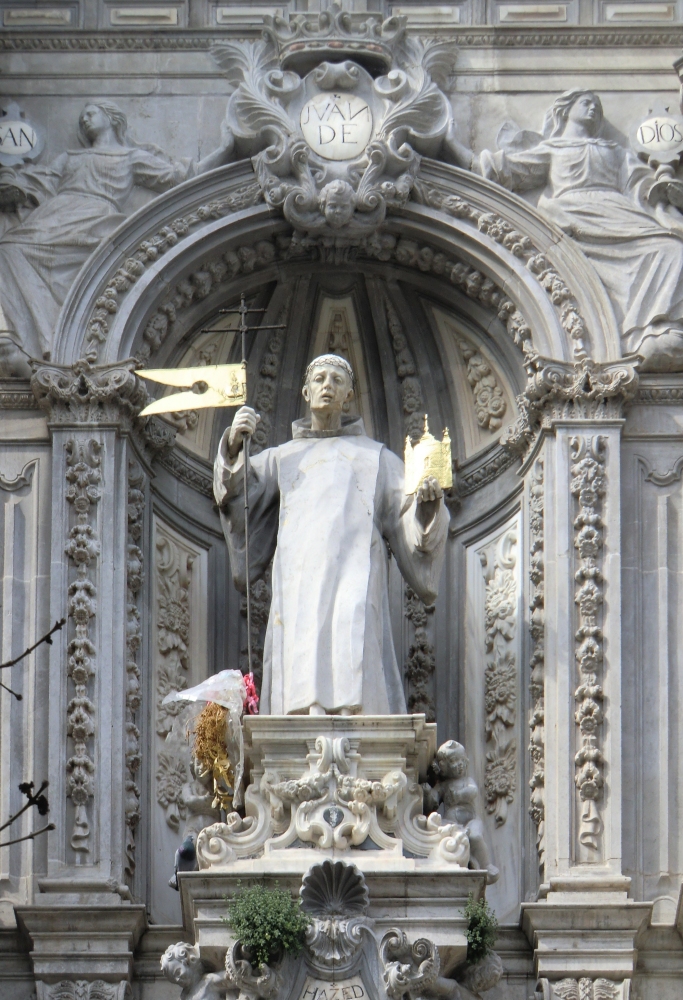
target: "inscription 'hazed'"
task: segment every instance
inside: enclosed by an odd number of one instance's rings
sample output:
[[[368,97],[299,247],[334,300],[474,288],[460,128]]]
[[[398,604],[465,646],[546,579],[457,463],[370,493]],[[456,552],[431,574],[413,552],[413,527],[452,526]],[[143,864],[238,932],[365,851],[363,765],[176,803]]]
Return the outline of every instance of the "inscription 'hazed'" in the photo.
[[[360,977],[355,976],[351,978],[338,983],[315,979],[307,978],[300,995],[299,1000],[365,1000],[367,993]]]

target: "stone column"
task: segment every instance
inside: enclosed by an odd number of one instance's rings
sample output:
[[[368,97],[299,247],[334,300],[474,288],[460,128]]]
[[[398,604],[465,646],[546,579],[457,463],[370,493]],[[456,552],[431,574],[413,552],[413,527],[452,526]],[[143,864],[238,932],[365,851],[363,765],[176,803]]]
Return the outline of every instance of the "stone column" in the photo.
[[[51,647],[49,673],[49,768],[51,817],[56,826],[48,844],[48,873],[32,906],[18,908],[17,915],[30,940],[39,995],[46,1000],[61,980],[111,983],[103,995],[123,998],[130,978],[132,949],[145,924],[145,907],[131,903],[130,885],[134,868],[135,828],[140,810],[136,774],[140,759],[139,733],[134,718],[139,705],[139,672],[135,659],[140,634],[134,599],[141,582],[142,552],[138,545],[144,501],[144,469],[133,453],[129,438],[135,416],[146,400],[146,391],[132,371],[132,363],[96,367],[80,361],[72,367],[43,366],[36,371],[31,384],[40,406],[47,411],[53,453],[50,600],[52,618],[68,615],[68,626]]]
[[[523,399],[524,414],[517,436],[525,437],[529,448],[522,471],[527,477],[531,555],[532,709],[530,746],[533,766],[531,810],[539,829],[539,855],[543,876],[538,903],[523,903],[523,926],[533,947],[542,996],[554,997],[553,982],[575,980],[587,1000],[592,1000],[595,983],[602,979],[610,997],[626,999],[635,966],[635,936],[651,907],[628,899],[630,880],[622,874],[621,568],[620,455],[623,405],[633,396],[638,382],[632,361],[600,365],[587,360],[575,366],[538,360]]]

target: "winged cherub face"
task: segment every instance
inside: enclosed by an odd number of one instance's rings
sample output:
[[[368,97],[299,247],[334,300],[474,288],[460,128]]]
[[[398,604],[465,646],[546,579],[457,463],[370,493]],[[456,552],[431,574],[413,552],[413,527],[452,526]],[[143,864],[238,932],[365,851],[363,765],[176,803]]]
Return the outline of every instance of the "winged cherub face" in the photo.
[[[356,196],[354,190],[348,182],[340,180],[335,180],[326,185],[321,191],[319,197],[319,207],[331,229],[340,229],[350,221],[354,214],[356,206]]]

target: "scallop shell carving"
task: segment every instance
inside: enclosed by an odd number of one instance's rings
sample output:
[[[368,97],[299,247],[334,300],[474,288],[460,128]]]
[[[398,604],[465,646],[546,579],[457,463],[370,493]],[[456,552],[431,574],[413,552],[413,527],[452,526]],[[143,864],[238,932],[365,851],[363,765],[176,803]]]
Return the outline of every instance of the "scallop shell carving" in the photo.
[[[336,916],[347,917],[362,915],[367,912],[369,901],[368,889],[363,876],[355,865],[339,861],[326,860],[320,864],[313,865],[304,877],[300,891],[302,909],[314,917],[327,918]]]

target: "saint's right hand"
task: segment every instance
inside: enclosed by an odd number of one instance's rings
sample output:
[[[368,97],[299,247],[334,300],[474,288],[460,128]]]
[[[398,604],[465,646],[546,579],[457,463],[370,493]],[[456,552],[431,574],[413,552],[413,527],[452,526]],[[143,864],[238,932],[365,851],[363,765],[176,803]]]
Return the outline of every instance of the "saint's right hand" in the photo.
[[[254,409],[248,406],[243,406],[236,413],[228,435],[228,453],[231,458],[235,458],[241,448],[245,436],[252,436],[258,423],[261,419],[260,415],[255,412]]]

